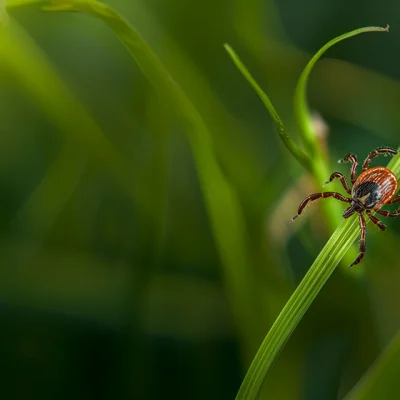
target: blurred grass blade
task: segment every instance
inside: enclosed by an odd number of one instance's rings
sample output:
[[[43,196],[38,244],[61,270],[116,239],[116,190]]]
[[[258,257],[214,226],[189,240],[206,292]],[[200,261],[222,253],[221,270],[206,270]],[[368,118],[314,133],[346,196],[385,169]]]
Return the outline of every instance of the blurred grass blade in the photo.
[[[86,159],[81,152],[77,151],[75,143],[67,142],[62,148],[59,154],[40,183],[34,190],[24,204],[19,210],[12,224],[12,228],[16,230],[23,230],[28,229],[33,232],[37,242],[43,239],[50,231],[55,221],[65,207],[67,203],[72,197],[80,183],[86,164]]]
[[[400,399],[400,382],[399,378],[400,364],[400,333],[397,334],[365,375],[353,389],[343,400],[365,400],[388,399]]]
[[[18,253],[14,259],[18,265],[29,265],[44,249],[44,243],[55,223],[68,203],[77,191],[84,173],[86,164],[86,158],[81,151],[77,151],[76,143],[66,142],[60,152],[60,153],[42,179],[40,183],[33,191],[23,205],[19,209],[10,224],[10,230],[13,234],[24,237],[27,236],[35,238],[30,247],[24,252]]]
[[[215,157],[211,135],[202,118],[194,106],[174,80],[164,68],[159,60],[139,34],[118,14],[105,4],[94,1],[77,1],[58,1],[45,9],[54,11],[75,10],[87,13],[103,21],[118,37],[136,61],[144,74],[152,85],[162,96],[164,100],[170,102],[180,117],[184,128],[189,140],[196,164],[210,220],[224,269],[228,295],[233,308],[240,331],[241,337],[248,346],[245,354],[254,354],[255,338],[260,336],[260,316],[255,305],[255,293],[249,273],[251,269],[246,243],[247,239],[245,223],[240,204],[236,194],[223,175]],[[21,1],[10,1],[7,6],[21,5]]]
[[[284,346],[305,313],[327,280],[348,250],[359,235],[359,225],[357,215],[343,221],[332,235],[280,313],[261,345],[243,381],[236,398],[238,400],[251,400],[257,398],[263,381],[270,366]],[[388,166],[395,174],[398,180],[400,176],[400,154],[392,159]]]
[[[264,104],[273,119],[275,123],[280,137],[284,144],[292,154],[300,163],[304,168],[310,172],[312,172],[311,162],[308,156],[302,151],[298,147],[295,143],[289,136],[286,131],[283,123],[266,93],[261,88],[250,73],[234,50],[227,44],[223,45],[236,66],[253,88]]]
[[[99,126],[93,120],[82,105],[67,88],[46,56],[20,25],[12,18],[5,24],[0,24],[0,62],[3,68],[7,68],[10,74],[16,78],[22,88],[34,101],[34,105],[41,109],[57,127],[54,132],[64,134],[66,139],[84,151],[93,160],[99,165],[107,169],[136,202],[138,201],[138,192],[135,188],[136,184],[130,169],[130,165],[121,155],[109,140]]]
[[[372,26],[374,27],[365,27],[357,29],[334,38],[327,43],[313,56],[304,69],[298,81],[294,97],[294,106],[296,118],[300,129],[300,133],[304,143],[309,152],[310,157],[318,156],[321,152],[318,148],[317,136],[307,104],[306,95],[306,89],[309,76],[311,71],[319,59],[329,48],[342,41],[362,33],[373,32],[388,32],[389,26],[385,28]]]

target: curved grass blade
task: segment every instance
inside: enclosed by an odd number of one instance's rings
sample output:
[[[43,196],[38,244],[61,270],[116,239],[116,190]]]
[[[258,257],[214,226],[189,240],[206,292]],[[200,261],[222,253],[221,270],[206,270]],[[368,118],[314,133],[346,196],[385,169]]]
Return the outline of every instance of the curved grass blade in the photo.
[[[385,28],[372,26],[373,27],[365,27],[357,29],[339,36],[331,40],[327,43],[313,56],[304,69],[299,79],[295,90],[294,99],[294,108],[296,119],[298,124],[301,137],[311,159],[313,172],[317,184],[324,182],[330,174],[327,164],[322,155],[323,154],[319,146],[315,129],[309,109],[307,104],[306,93],[309,76],[316,63],[327,50],[336,44],[342,41],[362,33],[375,32],[388,32],[389,26]],[[340,216],[339,208],[333,204],[334,214]],[[338,222],[336,219],[330,221],[332,226]]]
[[[351,218],[343,221],[330,238],[288,301],[275,321],[260,347],[243,381],[236,398],[238,400],[249,400],[256,399],[269,368],[287,341],[309,307],[325,283],[348,250],[359,236],[359,224],[355,215]],[[399,180],[400,176],[400,153],[389,162],[388,166],[394,173]]]
[[[254,89],[261,99],[275,122],[280,137],[286,146],[292,154],[309,173],[313,176],[316,183],[318,185],[327,180],[330,175],[327,171],[324,161],[320,155],[317,160],[311,158],[298,147],[285,131],[284,125],[277,112],[273,106],[269,98],[254,79],[235,52],[229,45],[225,44],[225,48],[235,64],[240,71]],[[332,233],[340,223],[341,219],[340,205],[332,202],[328,204],[322,202],[321,206],[326,220],[330,228]],[[319,168],[321,164],[323,168]]]
[[[312,164],[309,158],[295,143],[286,132],[284,125],[268,96],[261,88],[258,84],[240,59],[236,52],[232,49],[230,45],[226,44],[224,46],[232,60],[238,69],[253,88],[264,104],[274,121],[276,125],[279,136],[287,148],[306,170],[312,173]]]
[[[49,233],[54,222],[76,191],[80,183],[86,167],[86,160],[84,156],[77,151],[75,143],[67,142],[60,151],[60,153],[40,183],[34,190],[24,204],[19,210],[11,225],[13,230],[25,229],[27,225],[35,234],[36,241],[41,240]],[[73,158],[74,162],[70,162]]]
[[[324,45],[310,60],[300,75],[295,91],[294,98],[294,107],[295,115],[299,129],[300,135],[312,163],[311,167],[315,182],[318,185],[327,180],[331,173],[319,145],[315,127],[312,121],[312,117],[307,104],[306,93],[309,76],[316,63],[327,50],[336,44],[344,40],[362,33],[373,32],[388,32],[389,26],[385,28],[372,26],[360,28],[334,38]],[[341,209],[339,204],[335,203],[328,204],[324,203],[321,205],[325,218],[332,232],[340,222],[341,216]],[[338,183],[331,184],[333,188]]]
[[[166,101],[170,102],[180,117],[192,150],[197,168],[210,220],[224,270],[228,296],[233,308],[246,355],[254,353],[256,340],[253,339],[260,336],[260,316],[255,305],[255,291],[250,277],[249,258],[246,244],[247,240],[245,223],[238,197],[222,173],[215,156],[212,141],[212,137],[200,114],[178,85],[165,69],[159,60],[139,34],[117,13],[107,5],[91,0],[52,1],[46,10],[56,11],[73,10],[84,12],[101,20],[111,29],[124,45],[135,60],[142,71],[152,85]],[[24,2],[20,0],[12,0],[6,5],[10,7],[19,5],[32,4],[32,0]],[[39,4],[49,4],[49,2],[42,2]]]
[[[21,87],[34,101],[36,106],[44,112],[57,127],[56,131],[64,135],[66,139],[85,151],[97,164],[106,167],[114,176],[116,180],[131,196],[137,203],[138,199],[135,181],[130,171],[130,165],[108,139],[105,134],[87,112],[85,108],[67,88],[43,52],[16,21],[11,18],[6,24],[0,24],[0,62],[3,68],[7,68],[19,83]]]
[[[308,108],[306,97],[306,88],[310,73],[316,63],[327,50],[336,44],[344,40],[363,33],[372,32],[389,32],[389,24],[386,28],[373,26],[360,28],[346,33],[331,40],[318,50],[308,63],[301,74],[296,87],[294,98],[294,108],[297,121],[302,139],[312,158],[322,153],[318,148],[317,137],[311,119],[311,115]]]
[[[330,175],[329,169],[318,144],[317,137],[310,113],[307,106],[306,95],[306,89],[309,75],[315,64],[324,53],[328,49],[341,41],[361,33],[368,32],[384,32],[388,31],[388,27],[384,28],[378,27],[365,27],[350,32],[337,37],[330,41],[319,50],[311,59],[303,71],[299,79],[296,89],[294,99],[294,106],[296,118],[300,129],[300,133],[308,153],[307,155],[296,145],[286,132],[283,123],[268,97],[251,75],[238,56],[230,46],[225,43],[225,48],[231,57],[236,66],[254,89],[261,99],[275,122],[280,136],[285,145],[298,161],[313,175],[317,187],[327,180]],[[321,208],[332,233],[341,222],[341,209],[339,204],[331,202],[332,203],[322,203]],[[333,188],[335,183],[332,184]]]

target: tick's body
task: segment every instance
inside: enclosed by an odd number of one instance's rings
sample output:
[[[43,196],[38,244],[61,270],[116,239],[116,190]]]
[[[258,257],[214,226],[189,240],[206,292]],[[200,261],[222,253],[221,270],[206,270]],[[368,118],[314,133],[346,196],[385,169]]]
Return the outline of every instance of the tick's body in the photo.
[[[363,211],[366,211],[367,216],[383,231],[386,230],[385,225],[376,217],[371,212],[372,210],[381,215],[388,217],[396,217],[400,216],[400,209],[392,213],[381,209],[382,205],[400,202],[400,196],[394,199],[393,198],[397,191],[397,180],[394,174],[388,169],[384,167],[380,167],[368,168],[371,159],[380,154],[397,154],[396,150],[388,147],[383,147],[372,151],[363,164],[363,171],[356,180],[355,174],[358,163],[356,155],[350,154],[345,155],[343,162],[351,162],[352,164],[350,176],[352,185],[351,191],[346,179],[341,173],[337,172],[333,173],[327,183],[331,182],[336,178],[340,179],[342,185],[346,191],[351,197],[345,197],[338,193],[334,192],[326,192],[313,194],[308,197],[299,205],[298,214],[292,220],[298,217],[303,211],[308,202],[322,198],[333,197],[350,205],[343,213],[343,218],[348,218],[356,212],[359,214],[359,218],[361,231],[360,250],[360,254],[351,266],[358,264],[363,258],[365,251],[366,225]]]
[[[388,169],[384,167],[375,167],[366,170],[360,174],[353,186],[352,195],[353,198],[357,198],[365,203],[368,198],[363,197],[368,193],[372,193],[372,199],[376,199],[377,202],[373,209],[378,209],[389,202],[390,202],[397,191],[397,180],[394,174]]]

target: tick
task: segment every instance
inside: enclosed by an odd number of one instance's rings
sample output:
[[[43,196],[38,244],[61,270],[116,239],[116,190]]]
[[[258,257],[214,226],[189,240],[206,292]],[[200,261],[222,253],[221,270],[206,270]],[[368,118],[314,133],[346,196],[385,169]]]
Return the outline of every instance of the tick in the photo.
[[[394,174],[388,169],[384,167],[378,167],[368,168],[371,160],[381,154],[388,155],[394,155],[398,153],[395,149],[388,147],[379,147],[370,153],[362,165],[362,172],[356,180],[356,170],[358,163],[356,155],[352,154],[347,154],[341,162],[351,162],[350,178],[353,187],[350,189],[345,176],[339,172],[333,172],[326,184],[332,182],[335,178],[339,179],[344,189],[352,197],[345,197],[339,193],[335,192],[326,192],[316,193],[309,196],[302,201],[299,206],[297,215],[292,218],[292,222],[301,214],[309,202],[322,198],[332,197],[343,202],[351,204],[342,214],[344,218],[348,218],[358,212],[361,233],[360,244],[360,252],[357,258],[350,266],[351,267],[360,263],[364,256],[366,248],[366,224],[364,211],[369,218],[381,231],[385,231],[386,227],[377,217],[372,214],[372,210],[381,215],[387,217],[400,217],[400,208],[393,212],[380,209],[386,204],[392,204],[400,202],[400,195],[393,199],[397,191],[397,180]]]

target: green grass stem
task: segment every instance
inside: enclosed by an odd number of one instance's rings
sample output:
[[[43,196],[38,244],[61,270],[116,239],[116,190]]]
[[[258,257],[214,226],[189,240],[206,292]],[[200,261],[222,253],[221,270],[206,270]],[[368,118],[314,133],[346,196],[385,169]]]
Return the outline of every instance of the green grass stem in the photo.
[[[257,398],[263,381],[270,366],[283,347],[320,290],[341,260],[359,235],[358,217],[355,217],[342,221],[318,256],[306,275],[286,304],[271,328],[258,351],[246,375],[237,395],[237,400],[247,400]],[[232,48],[226,44],[225,47],[235,64],[262,100],[277,126],[280,137],[288,149],[303,166],[313,174],[317,184],[320,184],[329,177],[330,173],[318,144],[317,137],[306,100],[306,89],[309,76],[315,64],[319,59],[329,48],[343,40],[365,32],[387,32],[389,28],[373,27],[365,27],[347,33],[335,38],[322,47],[311,59],[301,74],[295,91],[294,102],[295,113],[307,155],[302,152],[289,137],[285,130],[283,123],[268,97],[251,75]],[[324,211],[332,231],[341,217],[335,204],[325,204]],[[400,160],[398,156],[391,167],[395,173],[399,173]]]
[[[253,88],[264,104],[274,121],[280,138],[286,147],[305,169],[312,173],[312,163],[310,159],[296,144],[291,138],[287,132],[283,123],[279,115],[268,96],[261,88],[239,57],[229,44],[225,44],[224,46],[229,55],[236,66]]]
[[[371,27],[364,27],[346,33],[332,39],[318,50],[305,67],[300,76],[295,90],[294,101],[294,107],[296,119],[299,127],[299,132],[308,153],[313,160],[321,154],[318,144],[317,137],[311,115],[308,108],[306,96],[307,90],[307,85],[310,74],[316,63],[327,50],[336,44],[342,41],[363,33],[374,32],[389,32],[389,25],[386,28],[373,26]]]
[[[256,399],[269,368],[282,349],[307,310],[323,286],[343,257],[360,234],[358,219],[356,215],[343,221],[330,238],[292,295],[287,302],[272,326],[261,345],[243,381],[236,398],[238,400],[249,400]],[[398,180],[400,176],[400,153],[391,160],[388,166],[395,174]]]
[[[294,99],[294,110],[296,119],[299,129],[300,136],[307,153],[311,160],[313,174],[316,185],[320,187],[322,183],[327,181],[332,171],[329,167],[321,149],[319,144],[318,137],[307,102],[307,85],[310,74],[316,63],[326,51],[336,44],[342,41],[363,33],[374,32],[388,32],[389,27],[384,28],[372,26],[360,28],[346,33],[331,40],[319,49],[306,66],[300,76],[295,90]],[[341,205],[335,202],[321,204],[324,215],[332,232],[340,222],[341,216]],[[334,184],[329,185],[334,188]]]
[[[250,273],[251,269],[247,243],[247,238],[245,222],[240,203],[237,195],[223,174],[215,156],[212,135],[201,116],[193,104],[162,64],[158,58],[143,39],[127,21],[111,8],[103,3],[91,0],[58,1],[16,0],[10,0],[7,4],[8,8],[32,4],[41,4],[46,11],[66,11],[70,10],[79,11],[95,17],[103,22],[110,28],[123,44],[134,59],[150,83],[160,95],[162,99],[172,105],[180,119],[192,150],[200,180],[211,225],[223,267],[227,293],[233,309],[240,336],[244,347],[244,355],[254,354],[256,347],[254,338],[259,337],[260,331],[259,321],[260,317],[254,294],[253,282]]]
[[[253,88],[264,104],[273,119],[275,123],[280,137],[287,148],[291,153],[299,162],[313,177],[317,187],[321,187],[322,184],[327,181],[332,171],[328,167],[327,163],[320,148],[311,115],[308,108],[306,96],[307,83],[311,72],[316,63],[327,50],[334,45],[344,40],[359,34],[369,32],[387,32],[389,27],[384,28],[380,27],[364,27],[344,34],[333,39],[326,44],[313,56],[304,69],[298,81],[295,92],[294,99],[294,109],[296,118],[299,128],[299,132],[305,148],[307,152],[302,151],[290,137],[286,131],[284,124],[269,98],[267,94],[263,91],[234,50],[226,43],[225,48],[236,66]],[[321,204],[327,223],[332,233],[341,222],[341,211],[340,204],[329,202]],[[335,184],[332,182],[331,187],[333,188]]]

